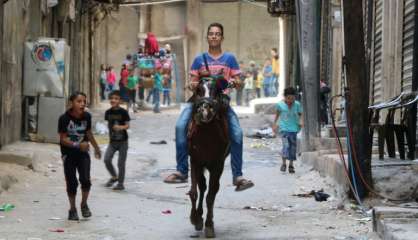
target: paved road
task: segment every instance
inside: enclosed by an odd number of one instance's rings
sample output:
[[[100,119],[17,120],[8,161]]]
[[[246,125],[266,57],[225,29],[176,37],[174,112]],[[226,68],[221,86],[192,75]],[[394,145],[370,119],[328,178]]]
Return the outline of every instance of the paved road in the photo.
[[[171,110],[158,114],[140,112],[131,124],[130,145],[127,168],[126,191],[115,192],[102,186],[108,177],[102,161],[93,161],[92,172],[93,187],[89,204],[94,216],[88,220],[77,222],[70,222],[66,220],[68,208],[58,147],[54,145],[22,143],[9,147],[16,150],[35,151],[37,155],[35,166],[36,172],[20,168],[16,174],[20,180],[10,191],[0,194],[0,203],[10,202],[16,204],[16,209],[6,213],[0,211],[0,239],[14,240],[27,239],[127,240],[150,239],[190,239],[191,237],[204,238],[202,233],[196,233],[188,219],[190,208],[189,200],[187,194],[189,184],[171,185],[162,183],[162,178],[175,168],[174,126],[179,110]],[[278,150],[280,144],[279,140],[256,140],[245,138],[245,176],[253,180],[257,186],[246,191],[237,193],[231,183],[231,174],[228,158],[215,206],[215,225],[218,239],[376,239],[371,233],[371,223],[358,221],[362,216],[352,210],[337,210],[340,200],[334,197],[330,201],[320,203],[311,198],[299,198],[291,195],[321,188],[335,196],[335,188],[308,167],[297,164],[296,175],[283,174],[279,171]],[[252,128],[261,126],[273,116],[241,115],[241,123],[245,133]],[[167,145],[150,145],[149,141],[167,140]],[[94,115],[96,120],[103,117],[100,111]],[[49,232],[54,229],[64,229],[63,233]],[[105,142],[105,137],[99,137],[99,142]],[[247,205],[258,209],[244,209]],[[172,214],[162,214],[166,210],[170,210]],[[10,167],[6,163],[0,167]]]

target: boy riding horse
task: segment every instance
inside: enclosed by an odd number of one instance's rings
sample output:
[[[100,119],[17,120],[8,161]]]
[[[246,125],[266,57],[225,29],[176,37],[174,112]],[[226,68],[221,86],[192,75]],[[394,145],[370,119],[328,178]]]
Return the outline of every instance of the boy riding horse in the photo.
[[[234,84],[239,86],[241,84],[240,77],[240,70],[236,59],[233,54],[222,51],[221,45],[224,39],[223,30],[223,26],[218,23],[213,23],[209,25],[207,32],[207,38],[209,49],[207,53],[204,53],[196,57],[191,67],[191,81],[190,88],[194,91],[198,85],[200,76],[223,74],[226,80],[234,82]],[[236,191],[241,191],[252,187],[255,184],[250,180],[243,178],[242,170],[243,136],[242,130],[239,124],[239,119],[231,107],[229,107],[227,112],[229,135],[231,143],[231,166],[233,178],[233,183],[236,187]],[[193,107],[191,103],[188,103],[179,118],[176,124],[176,151],[177,171],[166,178],[163,182],[170,183],[182,183],[187,182],[188,176],[188,149],[187,128],[191,118]],[[209,74],[206,69],[206,63],[210,72]]]

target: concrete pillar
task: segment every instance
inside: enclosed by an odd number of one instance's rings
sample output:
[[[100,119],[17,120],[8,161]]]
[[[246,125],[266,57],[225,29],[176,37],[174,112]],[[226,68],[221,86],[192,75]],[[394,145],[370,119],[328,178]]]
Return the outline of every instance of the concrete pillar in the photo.
[[[144,36],[145,36],[147,32],[151,31],[151,6],[147,6],[141,6],[139,12],[139,35]],[[143,42],[139,42],[142,43],[143,45]],[[142,39],[141,41],[143,41]]]
[[[3,38],[3,16],[4,16],[3,12],[4,6],[3,1],[0,1],[0,136],[4,136],[3,123],[2,124],[3,120],[2,118],[3,114],[2,98],[3,100],[2,93],[4,88],[3,87],[3,77],[2,66],[3,58],[2,60]],[[0,140],[0,150],[3,143],[3,139],[1,137]]]
[[[201,33],[202,29],[201,8],[201,0],[188,0],[187,3],[187,29],[186,33],[187,35],[187,39],[186,43],[184,47],[188,49],[187,59],[185,59],[185,66],[189,67],[192,61],[198,53],[202,51],[202,37]],[[191,92],[186,92],[186,98]],[[185,78],[184,83],[185,84],[188,82]],[[188,76],[188,74],[185,75]]]
[[[288,67],[288,56],[287,51],[286,49],[288,44],[286,40],[287,39],[288,29],[288,21],[284,18],[286,17],[280,17],[279,20],[279,69],[280,67],[279,83],[278,96],[281,96],[286,86],[287,78],[286,70]]]

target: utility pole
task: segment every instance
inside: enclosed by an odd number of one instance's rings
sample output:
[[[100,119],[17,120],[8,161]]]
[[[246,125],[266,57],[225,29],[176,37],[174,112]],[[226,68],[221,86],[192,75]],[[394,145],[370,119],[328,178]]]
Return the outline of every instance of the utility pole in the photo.
[[[303,151],[314,151],[315,149],[314,139],[320,136],[319,115],[319,65],[320,59],[319,55],[320,51],[320,46],[319,42],[320,38],[320,6],[319,0],[312,0],[308,1],[300,0],[296,0],[296,12],[298,41],[301,67],[302,96],[304,111],[304,118],[305,122],[304,133]]]
[[[353,142],[352,147],[355,151],[352,151],[353,161],[358,160],[361,172],[368,185],[371,186],[371,163],[370,154],[371,148],[368,141],[369,137],[369,121],[368,117],[369,113],[368,109],[369,99],[369,83],[366,76],[367,71],[366,66],[364,38],[363,23],[363,12],[361,0],[343,0],[344,33],[345,59],[344,59],[346,71],[345,72],[347,81],[348,93],[346,94],[347,108],[348,113],[347,120],[352,129]],[[356,170],[354,175],[356,179],[357,187],[360,198],[364,198],[368,192]],[[356,169],[356,166],[351,164],[350,168]]]
[[[0,136],[2,136],[4,136],[3,131],[3,125],[2,121],[3,113],[3,94],[2,94],[4,89],[2,67],[3,59],[2,59],[3,39],[3,19],[4,13],[3,8],[4,10],[4,4],[2,0],[0,0]],[[3,142],[3,139],[0,137],[0,150]]]

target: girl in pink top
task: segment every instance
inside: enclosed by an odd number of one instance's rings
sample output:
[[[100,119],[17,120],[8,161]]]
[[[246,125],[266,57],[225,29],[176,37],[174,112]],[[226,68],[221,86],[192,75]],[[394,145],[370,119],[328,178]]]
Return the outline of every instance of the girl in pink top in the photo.
[[[109,91],[113,91],[116,80],[116,73],[113,71],[113,67],[111,66],[109,66],[107,76],[107,80],[106,78],[107,82],[108,88]]]

